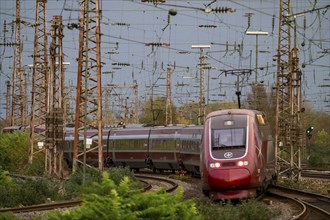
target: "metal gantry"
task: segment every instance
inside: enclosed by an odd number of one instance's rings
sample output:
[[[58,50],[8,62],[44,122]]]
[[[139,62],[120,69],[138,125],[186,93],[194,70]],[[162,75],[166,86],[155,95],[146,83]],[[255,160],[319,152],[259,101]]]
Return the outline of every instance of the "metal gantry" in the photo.
[[[81,7],[79,45],[78,67],[76,104],[75,125],[74,137],[73,156],[73,173],[78,169],[78,163],[82,163],[85,169],[86,161],[86,154],[97,149],[98,155],[98,166],[99,170],[103,170],[102,139],[102,111],[101,88],[101,69],[100,46],[100,15],[99,0],[83,0],[81,3]],[[90,149],[88,148],[87,143],[91,138],[93,142]]]
[[[45,142],[45,132],[40,129],[37,133],[36,131],[38,127],[44,128],[46,121],[46,115],[48,111],[48,79],[49,75],[48,52],[48,45],[47,22],[47,15],[46,6],[47,0],[36,0],[36,15],[34,43],[33,65],[32,86],[31,108],[30,135],[29,160],[29,164],[33,163],[33,158],[35,143],[36,139],[39,142]]]
[[[24,75],[24,71],[22,65],[22,54],[21,33],[20,26],[21,22],[20,13],[20,0],[16,0],[16,18],[15,25],[16,23],[15,32],[15,39],[14,54],[14,58],[12,84],[12,97],[11,120],[11,126],[18,125],[25,125],[27,116],[26,113],[27,97],[26,93],[24,94],[25,89],[24,89],[26,77],[25,79]]]
[[[46,119],[46,138],[45,161],[45,171],[48,176],[54,174],[62,178],[63,176],[63,168],[62,164],[63,160],[63,135],[65,131],[65,110],[66,108],[64,100],[65,88],[64,81],[64,60],[63,45],[62,41],[63,37],[63,31],[62,16],[52,16],[51,34],[52,40],[50,46],[50,63],[49,86],[49,110]]]
[[[296,18],[292,19],[290,8],[290,0],[280,0],[280,6],[278,47],[277,60],[277,71],[276,94],[276,120],[275,141],[277,173],[278,177],[284,174],[288,174],[291,179],[299,180],[301,173],[301,151],[303,143],[303,139],[301,123],[301,72],[298,66],[299,60],[298,55],[298,51],[296,47],[296,40],[294,42],[294,48],[291,48],[291,24],[294,23]],[[294,34],[294,40],[296,37]]]
[[[6,119],[5,124],[6,126],[10,126],[10,105],[11,97],[10,88],[11,86],[10,81],[6,81]]]
[[[134,120],[134,123],[137,124],[139,123],[138,112],[139,107],[138,86],[137,80],[133,80],[134,98],[135,96],[134,101],[134,112],[133,116]]]
[[[171,69],[169,68],[167,68],[166,86],[166,119],[166,125],[171,124],[173,123],[172,118],[172,102],[171,85]]]
[[[203,68],[205,64],[205,60],[206,56],[203,55],[203,49],[211,48],[210,47],[210,45],[192,45],[193,50],[194,49],[198,49],[200,50],[200,54],[199,61],[200,59],[199,68],[199,73],[200,71],[199,77],[199,81],[200,83],[199,88],[200,86],[199,93],[200,91],[199,98],[199,107],[198,124],[200,125],[204,124],[205,116],[206,118],[205,111],[205,99],[204,80],[204,73]]]

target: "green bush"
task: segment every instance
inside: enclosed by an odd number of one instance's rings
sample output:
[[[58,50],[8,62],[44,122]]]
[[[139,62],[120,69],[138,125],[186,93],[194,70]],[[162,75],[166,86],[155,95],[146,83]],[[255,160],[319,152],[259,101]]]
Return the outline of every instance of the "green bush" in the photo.
[[[44,168],[44,163],[43,165],[44,158],[44,154],[40,153],[41,154],[35,154],[33,160],[33,164],[31,165],[28,164],[29,150],[29,141],[30,139],[28,131],[24,132],[17,132],[1,134],[0,137],[0,163],[2,167],[12,173],[19,173],[23,174],[34,175],[43,174]],[[38,149],[34,149],[35,153]]]
[[[118,186],[109,177],[109,173],[103,172],[102,184],[94,183],[90,186],[89,193],[84,196],[85,200],[82,206],[70,211],[66,211],[61,213],[57,212],[51,214],[45,218],[51,220],[64,219],[94,219],[114,219],[118,220],[135,219],[148,219],[152,220],[157,219],[187,219],[191,220],[198,219],[202,219],[201,215],[199,214],[195,205],[192,200],[184,201],[182,198],[182,191],[180,191],[175,195],[169,194],[163,191],[144,193],[132,189],[129,178],[125,177]]]
[[[109,176],[110,179],[113,180],[116,185],[120,185],[118,184],[125,178],[123,177],[128,177],[133,180],[135,180],[135,176],[134,175],[129,168],[130,167],[113,167],[108,170]]]
[[[0,216],[0,220],[22,220],[25,218],[21,217],[20,217],[11,212],[6,212],[2,213],[1,211]]]
[[[256,201],[252,199],[250,200],[243,200],[238,204],[234,205],[229,202],[214,203],[209,201],[199,205],[198,207],[200,212],[204,217],[204,220],[212,220],[216,219],[227,220],[238,220],[236,219],[245,220],[267,220],[273,217],[278,214],[276,211],[271,211],[267,209],[266,205],[260,202]]]
[[[62,197],[58,194],[59,189],[58,185],[44,178],[39,178],[35,179],[28,179],[26,180],[14,179],[11,184],[1,184],[0,189],[0,207],[15,207],[19,205],[31,205],[43,203],[49,198],[53,200],[60,200]]]
[[[94,182],[101,182],[101,173],[97,170],[86,167],[85,174],[85,185],[83,185],[83,181],[84,176],[82,167],[80,167],[76,172],[71,175],[64,185],[65,191],[65,198],[68,199],[72,198],[79,197],[84,187],[90,185]]]

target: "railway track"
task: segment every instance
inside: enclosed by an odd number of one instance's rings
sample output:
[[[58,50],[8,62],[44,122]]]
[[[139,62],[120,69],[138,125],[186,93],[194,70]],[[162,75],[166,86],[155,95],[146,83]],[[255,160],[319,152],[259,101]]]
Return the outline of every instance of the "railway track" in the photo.
[[[301,172],[302,177],[314,178],[318,179],[322,179],[330,181],[330,172],[328,171],[311,170],[302,170],[302,174]]]
[[[24,215],[26,219],[30,219],[30,215],[34,215],[39,212],[48,211],[58,209],[65,209],[70,208],[81,205],[83,201],[81,200],[75,200],[71,201],[55,202],[50,203],[35,205],[22,207],[8,208],[0,209],[0,212],[26,213],[29,213]],[[156,191],[160,189],[161,188],[165,188],[167,192],[171,192],[175,190],[178,186],[175,182],[169,179],[167,179],[163,177],[159,177],[147,175],[135,175],[140,182],[141,182],[141,186],[144,191]]]
[[[175,182],[169,179],[162,177],[148,175],[136,175],[134,176],[140,180],[148,182],[151,185],[149,189],[147,190],[155,191],[161,188],[165,188],[166,190],[166,192],[173,192],[178,186],[179,185]]]
[[[295,203],[292,206],[296,207],[297,211],[291,219],[330,219],[330,197],[322,195],[292,189],[278,186],[271,186],[268,192],[269,196],[274,196],[282,199],[287,200],[287,203]]]

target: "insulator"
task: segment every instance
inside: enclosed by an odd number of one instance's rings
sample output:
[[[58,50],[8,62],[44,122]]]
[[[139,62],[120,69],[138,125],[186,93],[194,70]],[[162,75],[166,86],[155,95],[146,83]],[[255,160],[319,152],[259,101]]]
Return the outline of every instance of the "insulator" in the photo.
[[[123,63],[117,62],[119,63],[112,63],[112,65],[121,66],[129,66],[131,65],[127,63]]]
[[[12,21],[11,28],[12,33],[14,33],[15,27],[14,21],[13,23]]]
[[[234,51],[236,51],[236,42],[235,40],[234,47]]]
[[[273,15],[272,18],[272,34],[274,32],[275,22],[275,15]]]
[[[165,43],[160,43],[154,42],[152,43],[147,43],[144,45],[149,46],[161,46]]]
[[[4,30],[3,28],[4,33],[8,32],[7,28],[7,24],[5,19],[4,21]]]
[[[228,52],[228,41],[226,41],[226,52]]]
[[[156,4],[159,3],[163,3],[167,1],[163,0],[140,0],[143,2],[152,3]]]
[[[237,10],[233,8],[222,7],[218,7],[211,10],[217,13],[221,13],[234,12]]]
[[[112,25],[113,25],[116,26],[114,25],[121,26],[130,26],[130,24],[122,22],[115,22],[117,23],[112,23]]]
[[[248,14],[247,19],[248,17],[248,29],[250,27],[251,23],[251,14]]]
[[[304,25],[304,31],[306,31],[306,24],[307,20],[306,22],[306,16],[304,16],[303,27]]]
[[[204,28],[215,28],[218,26],[214,25],[199,25],[199,27]]]

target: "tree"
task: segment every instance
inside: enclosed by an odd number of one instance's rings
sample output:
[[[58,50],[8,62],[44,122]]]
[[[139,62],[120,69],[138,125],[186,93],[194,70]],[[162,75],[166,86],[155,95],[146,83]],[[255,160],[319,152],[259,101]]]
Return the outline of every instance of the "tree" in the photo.
[[[29,132],[24,132],[18,131],[11,133],[5,133],[0,135],[0,163],[4,169],[10,172],[20,173],[24,172],[28,173],[30,172],[34,174],[38,173],[42,173],[44,168],[43,163],[44,154],[35,154],[36,158],[31,166],[28,167],[28,163],[29,141]],[[37,151],[37,149],[34,150]]]
[[[143,104],[142,108],[142,112],[139,118],[140,123],[156,125],[165,125],[166,119],[166,108],[165,104],[166,102],[166,98],[164,97],[157,97],[154,99],[150,98]],[[177,124],[177,119],[176,108],[173,104],[172,107],[172,116],[173,124]]]
[[[269,122],[272,129],[272,130],[273,135],[275,131],[274,128],[275,128],[276,114],[275,109],[276,111],[276,99],[273,89],[271,93],[267,93],[265,86],[262,84],[254,84],[252,85],[251,86],[251,92],[247,94],[247,99],[246,97],[245,104],[246,108],[251,109],[258,110],[264,112],[266,116],[268,122]]]
[[[197,124],[198,122],[199,108],[199,104],[194,102],[189,102],[178,108],[179,116],[179,123],[184,124]],[[230,101],[220,101],[216,102],[211,102],[207,105],[205,107],[206,117],[208,113],[219,110],[224,109],[232,109],[237,108],[237,103]]]

